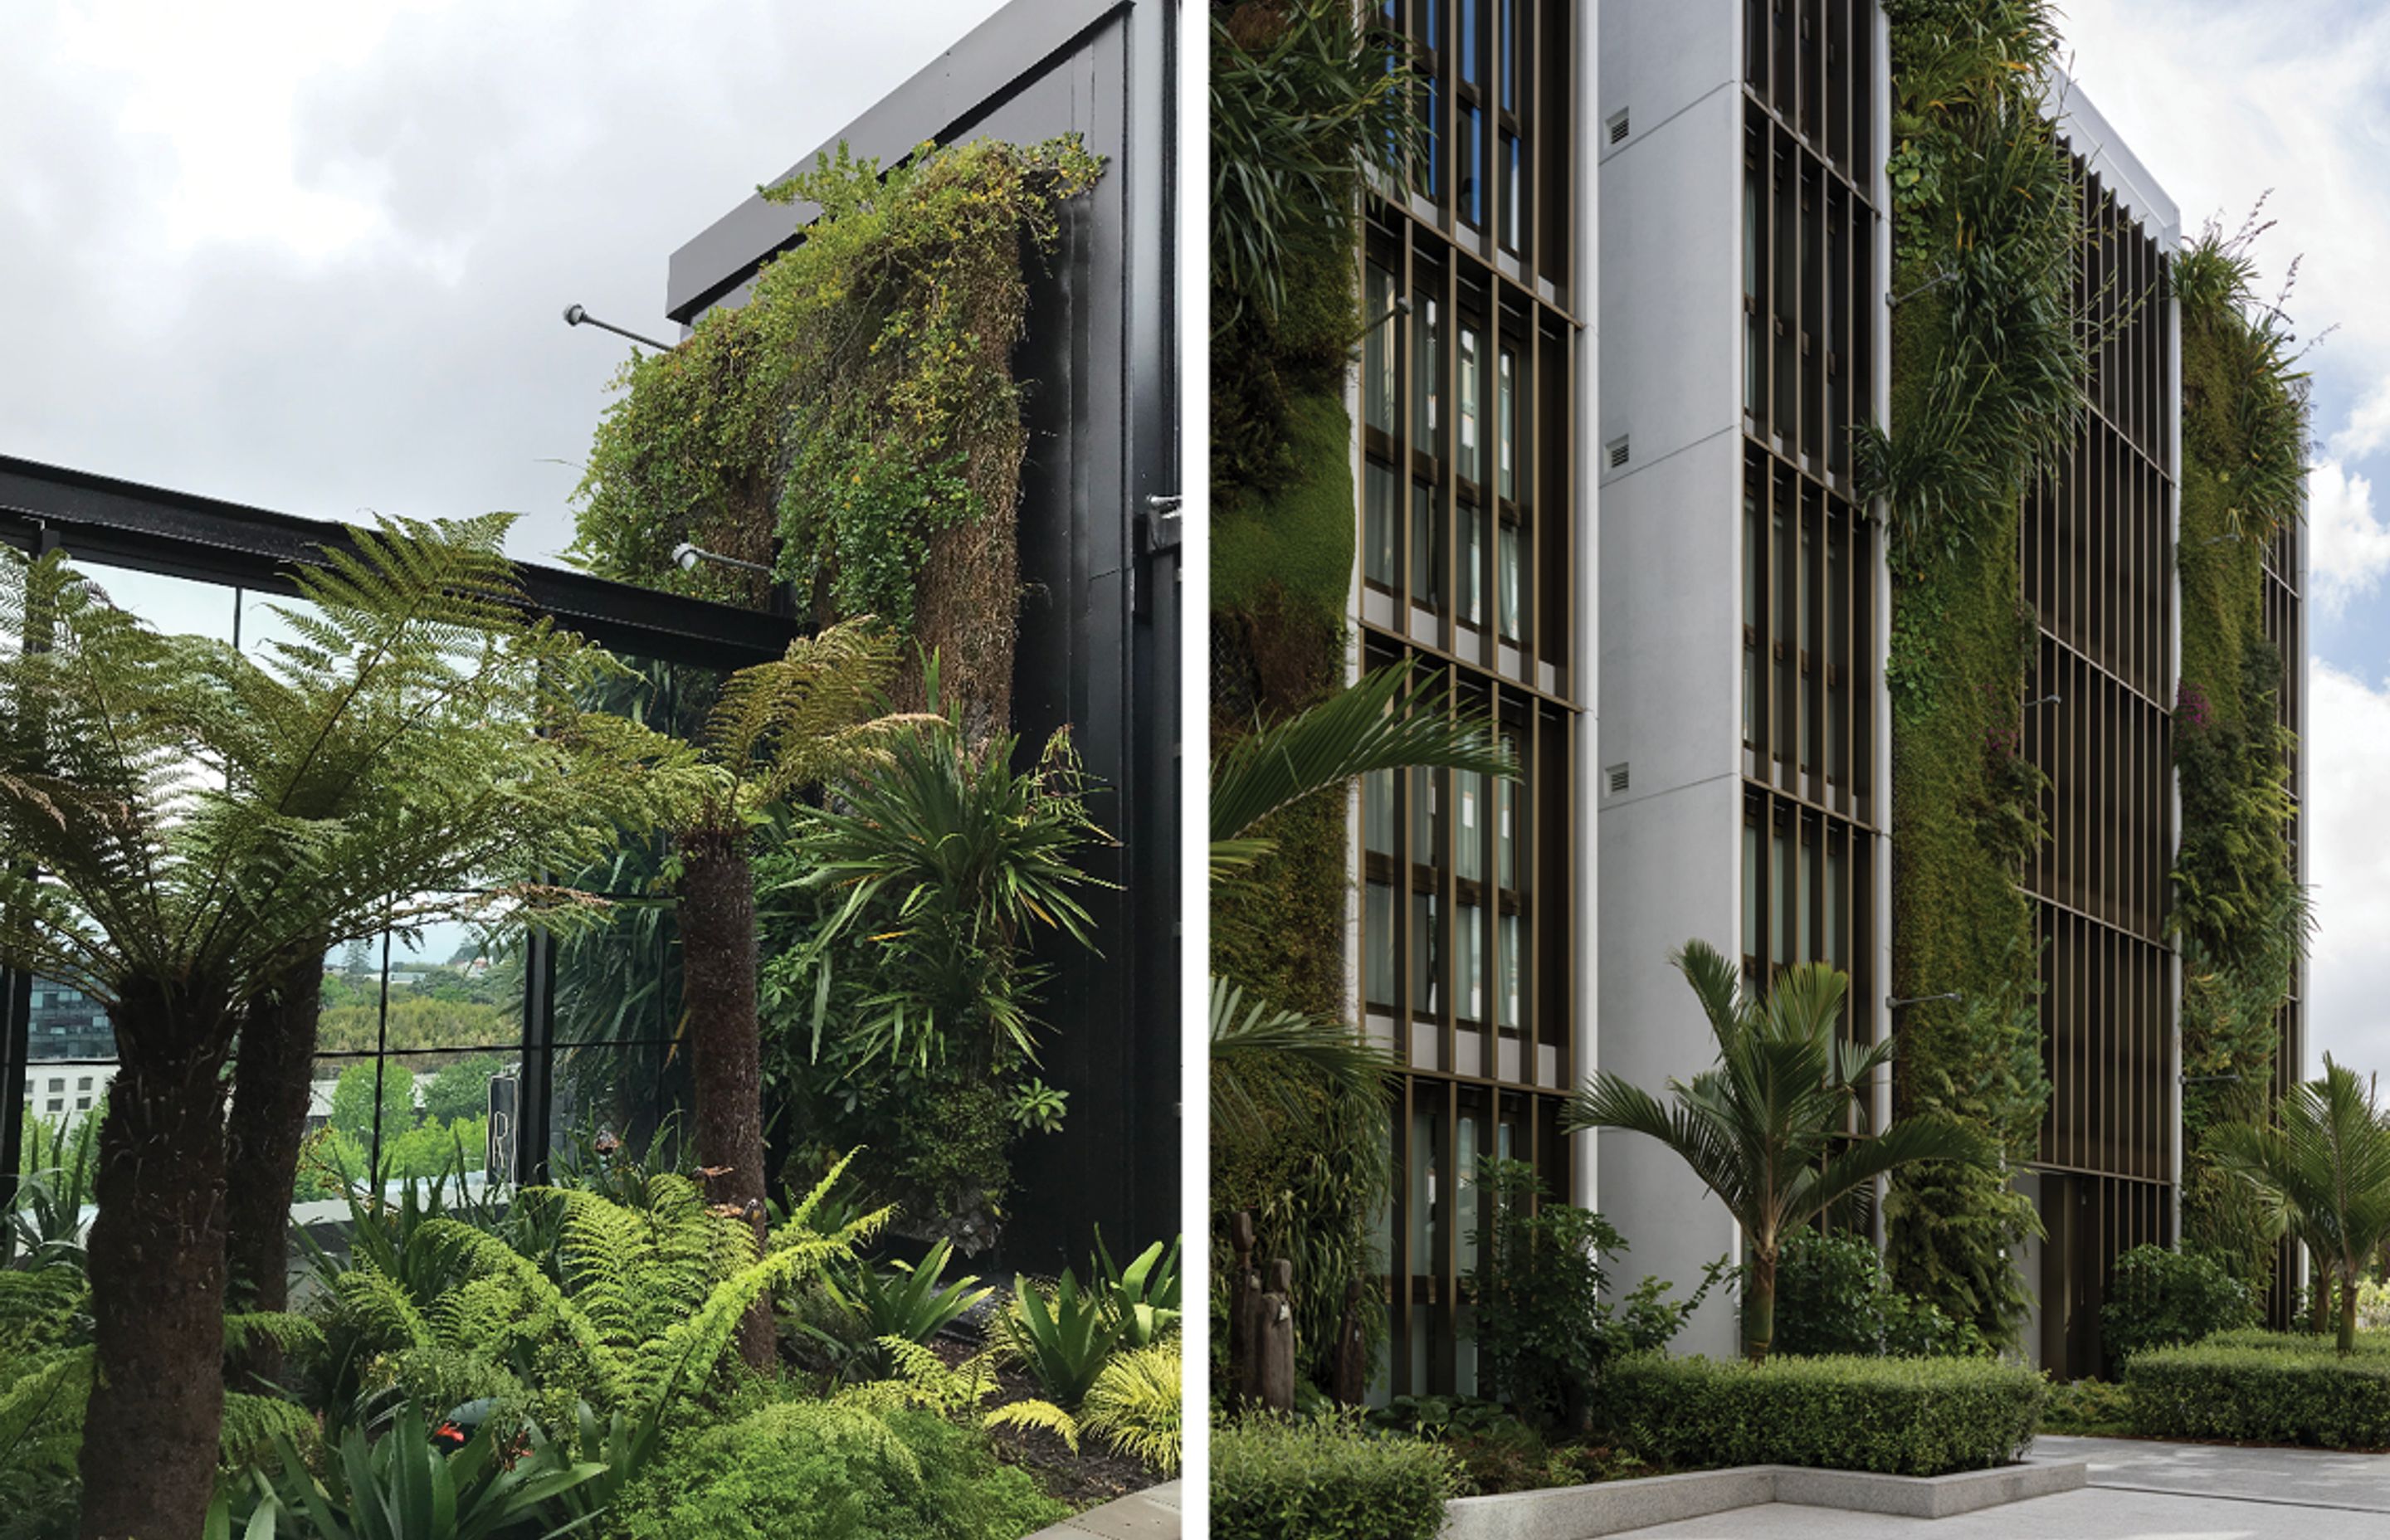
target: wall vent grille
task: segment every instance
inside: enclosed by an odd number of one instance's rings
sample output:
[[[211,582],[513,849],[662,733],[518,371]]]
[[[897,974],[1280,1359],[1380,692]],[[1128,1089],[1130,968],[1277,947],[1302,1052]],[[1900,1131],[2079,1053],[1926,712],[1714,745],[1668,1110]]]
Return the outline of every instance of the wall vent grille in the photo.
[[[1609,442],[1605,448],[1609,468],[1616,469],[1625,468],[1629,462],[1631,453],[1630,437],[1621,436]]]
[[[1625,793],[1629,789],[1630,779],[1629,764],[1622,762],[1607,768],[1606,774],[1609,794],[1614,796]]]
[[[1623,109],[1607,121],[1607,132],[1608,143],[1614,146],[1624,142],[1630,134],[1630,109]]]

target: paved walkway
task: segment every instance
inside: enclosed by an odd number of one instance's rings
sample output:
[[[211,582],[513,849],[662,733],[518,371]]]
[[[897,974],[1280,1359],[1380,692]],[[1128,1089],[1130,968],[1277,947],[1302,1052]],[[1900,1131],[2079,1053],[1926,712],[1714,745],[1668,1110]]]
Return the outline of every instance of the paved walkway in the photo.
[[[1933,1521],[1774,1503],[1631,1532],[1634,1540],[2380,1540],[2390,1532],[2390,1457],[2288,1449],[2252,1449],[2045,1435],[2036,1442],[2030,1459],[2086,1459],[2091,1485],[2085,1489]]]
[[[1029,1540],[1181,1540],[1179,1482],[1172,1481],[1095,1508],[1026,1538]]]

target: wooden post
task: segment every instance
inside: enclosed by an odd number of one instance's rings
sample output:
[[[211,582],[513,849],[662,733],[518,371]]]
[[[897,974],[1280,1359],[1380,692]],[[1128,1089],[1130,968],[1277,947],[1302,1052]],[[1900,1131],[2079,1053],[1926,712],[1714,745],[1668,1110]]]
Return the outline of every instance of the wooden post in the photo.
[[[1270,1262],[1270,1290],[1262,1295],[1258,1359],[1260,1402],[1268,1408],[1282,1412],[1291,1411],[1294,1401],[1294,1326],[1291,1306],[1291,1264],[1281,1258]]]

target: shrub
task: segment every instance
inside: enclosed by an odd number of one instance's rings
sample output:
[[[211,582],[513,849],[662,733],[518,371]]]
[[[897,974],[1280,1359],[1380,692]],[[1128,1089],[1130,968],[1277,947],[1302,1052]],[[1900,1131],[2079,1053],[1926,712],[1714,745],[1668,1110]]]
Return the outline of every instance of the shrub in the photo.
[[[1786,1235],[1780,1252],[1774,1352],[1808,1356],[1837,1354],[1928,1356],[1982,1354],[1987,1347],[1972,1322],[1954,1321],[1930,1302],[1901,1293],[1892,1283],[1872,1244],[1863,1237],[1804,1229]]]
[[[1744,1362],[1637,1356],[1612,1366],[1604,1397],[1611,1432],[1621,1444],[1647,1460],[1669,1468],[1712,1468],[1769,1463],[1908,1475],[1932,1475],[2014,1462],[2036,1432],[2048,1387],[2031,1368],[1980,1358],[1932,1359],[1838,1356],[1776,1359],[1755,1366]]]
[[[1045,1496],[1028,1473],[997,1463],[980,1436],[924,1409],[873,1413],[839,1402],[792,1401],[771,1405],[730,1423],[703,1430],[677,1444],[626,1492],[614,1518],[625,1540],[814,1540],[868,1534],[878,1540],[1014,1540],[1064,1516],[1063,1508]]]
[[[1709,1290],[1707,1280],[1686,1301],[1666,1301],[1667,1283],[1648,1277],[1614,1307],[1605,1297],[1609,1285],[1602,1261],[1625,1253],[1626,1241],[1600,1214],[1543,1199],[1541,1181],[1526,1162],[1495,1160],[1484,1162],[1481,1183],[1485,1218],[1480,1253],[1485,1264],[1471,1278],[1477,1303],[1472,1329],[1483,1378],[1528,1421],[1545,1429],[1582,1426],[1586,1401],[1610,1363],[1623,1354],[1657,1349],[1672,1338]]]
[[[1328,1418],[1297,1422],[1254,1415],[1218,1429],[1212,1442],[1212,1534],[1218,1540],[1433,1540],[1444,1524],[1444,1504],[1458,1492],[1458,1468],[1454,1455],[1436,1444],[1396,1434],[1372,1432],[1352,1418]]]
[[[1120,1352],[1109,1361],[1083,1402],[1085,1429],[1104,1438],[1116,1452],[1137,1459],[1168,1476],[1176,1472],[1182,1455],[1182,1355],[1180,1341],[1170,1337],[1150,1346]]]
[[[2120,1255],[2112,1271],[2101,1318],[2104,1352],[2111,1364],[2119,1365],[2150,1348],[2195,1342],[2217,1331],[2254,1324],[2258,1305],[2253,1291],[2208,1256],[2144,1244]]]
[[[2084,1435],[2114,1435],[2131,1431],[2130,1394],[2126,1387],[2094,1379],[2085,1379],[2052,1386],[2042,1420],[2046,1431]]]
[[[2196,1344],[2149,1349],[2127,1361],[2124,1373],[2133,1431],[2144,1436],[2377,1450],[2390,1447],[2390,1352],[2377,1344],[2344,1359],[2328,1341],[2259,1333],[2233,1333],[2240,1342],[2215,1339]]]

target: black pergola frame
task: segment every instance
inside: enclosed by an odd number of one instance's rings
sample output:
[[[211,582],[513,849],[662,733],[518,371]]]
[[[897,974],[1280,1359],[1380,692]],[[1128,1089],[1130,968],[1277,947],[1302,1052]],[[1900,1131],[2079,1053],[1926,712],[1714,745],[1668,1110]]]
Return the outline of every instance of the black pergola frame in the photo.
[[[348,546],[346,526],[0,455],[0,544],[37,554],[62,549],[74,558],[258,593],[294,597],[289,569],[313,562],[318,550]],[[517,562],[517,571],[533,610],[614,651],[726,673],[780,657],[802,631],[792,619],[628,585],[555,567]],[[545,1175],[551,1151],[552,1074],[557,1051],[584,1045],[556,1038],[556,945],[549,934],[534,928],[526,934],[517,1170],[525,1181]],[[0,1205],[14,1198],[23,1149],[27,1100],[19,1090],[33,1071],[30,1042],[32,975],[0,969]],[[611,1047],[657,1046],[659,1039],[636,1036],[605,1042]],[[45,1067],[114,1060],[44,1059]]]

